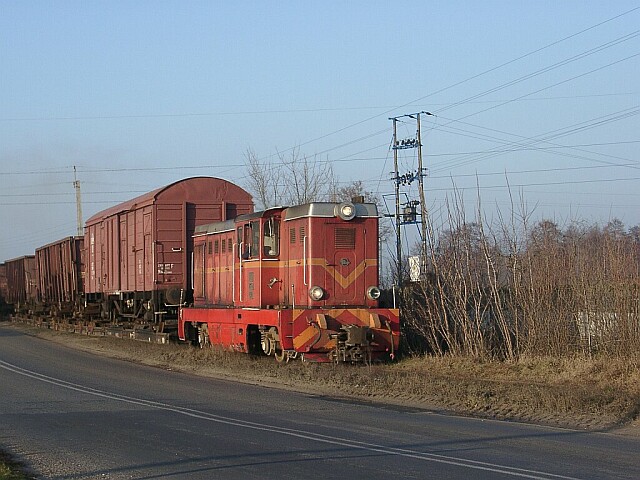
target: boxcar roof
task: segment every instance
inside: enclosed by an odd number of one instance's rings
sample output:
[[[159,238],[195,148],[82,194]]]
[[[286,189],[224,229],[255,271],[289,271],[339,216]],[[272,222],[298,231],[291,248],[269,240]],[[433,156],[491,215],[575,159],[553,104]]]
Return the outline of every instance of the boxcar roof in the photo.
[[[228,181],[219,178],[211,177],[189,177],[175,182],[142,195],[99,212],[91,217],[86,221],[85,225],[89,225],[97,223],[108,217],[123,212],[134,210],[141,207],[154,204],[160,195],[166,192],[168,193],[173,190],[183,190],[186,201],[194,202],[196,198],[188,198],[190,191],[192,197],[203,194],[195,188],[190,188],[199,184],[208,183],[210,189],[207,193],[207,198],[212,204],[221,202],[222,201],[230,203],[252,203],[252,198],[250,194],[240,187]]]
[[[40,250],[45,249],[49,247],[71,241],[79,241],[77,240],[83,241],[85,237],[81,236],[68,236],[61,239],[36,248],[36,252]]]
[[[5,260],[4,264],[12,263],[18,261],[31,259],[35,259],[35,255],[26,255],[22,256],[7,260]]]

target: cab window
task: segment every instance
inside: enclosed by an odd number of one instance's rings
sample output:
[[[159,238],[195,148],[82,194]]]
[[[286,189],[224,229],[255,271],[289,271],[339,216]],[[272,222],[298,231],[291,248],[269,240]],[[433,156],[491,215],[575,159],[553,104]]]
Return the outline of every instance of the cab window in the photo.
[[[280,230],[280,223],[278,218],[274,217],[271,217],[265,220],[263,228],[263,246],[264,256],[268,258],[273,258],[279,256]]]
[[[238,257],[244,259],[248,258],[248,244],[245,240],[244,233],[243,234],[244,228],[240,225],[237,229],[237,235],[238,253]]]
[[[260,221],[254,221],[250,223],[251,240],[250,243],[250,257],[254,258],[259,257],[260,247]]]
[[[250,223],[238,228],[239,239],[243,242],[242,249],[242,259],[255,258],[259,257],[260,237],[260,221],[252,221]]]

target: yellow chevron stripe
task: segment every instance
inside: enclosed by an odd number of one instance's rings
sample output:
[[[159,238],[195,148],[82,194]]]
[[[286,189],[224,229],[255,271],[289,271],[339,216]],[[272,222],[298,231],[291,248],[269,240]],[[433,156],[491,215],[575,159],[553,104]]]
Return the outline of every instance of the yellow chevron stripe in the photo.
[[[377,267],[377,259],[364,259],[350,274],[345,277],[337,270],[335,266],[327,265],[326,263],[326,259],[322,258],[308,259],[308,264],[318,267],[322,267],[342,288],[346,288],[352,284],[365,270],[368,267]]]
[[[293,339],[294,349],[298,349],[304,346],[318,334],[318,329],[312,326],[309,326],[302,332]]]
[[[213,273],[226,272],[231,272],[231,268],[229,267],[210,267],[206,269],[205,268],[204,273],[209,274]],[[202,273],[202,271],[201,271],[197,273]]]
[[[347,288],[364,272],[367,265],[365,261],[362,261],[346,278],[334,267],[325,267],[326,271],[339,283],[342,288]]]
[[[365,271],[366,267],[377,267],[378,264],[377,259],[364,259],[350,274],[345,277],[337,270],[335,266],[327,265],[325,258],[313,258],[307,260],[307,265],[323,268],[342,288],[347,288]],[[280,268],[285,267],[298,267],[302,265],[302,260],[292,260],[286,261],[269,261],[267,265],[270,267],[275,267]],[[208,274],[222,272],[227,272],[231,271],[231,266],[223,267],[210,267],[205,269],[203,273]],[[257,269],[261,264],[257,262],[247,265],[243,264],[244,268],[251,269]]]

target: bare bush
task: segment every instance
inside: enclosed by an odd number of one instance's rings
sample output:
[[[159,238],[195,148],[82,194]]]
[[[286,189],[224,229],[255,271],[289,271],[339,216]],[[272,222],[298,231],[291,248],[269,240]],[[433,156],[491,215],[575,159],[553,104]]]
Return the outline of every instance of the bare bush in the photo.
[[[429,224],[427,262],[428,272],[421,281],[405,286],[403,315],[408,344],[414,350],[492,358],[515,359],[525,356],[569,356],[580,353],[622,356],[638,350],[640,346],[639,278],[640,268],[640,241],[637,227],[627,231],[620,220],[613,220],[603,228],[572,223],[563,228],[547,218],[530,225],[530,213],[512,208],[509,217],[499,213],[491,223],[482,218],[479,202],[474,219],[467,219],[461,197],[455,193],[445,204],[448,215],[447,225],[437,231]]]

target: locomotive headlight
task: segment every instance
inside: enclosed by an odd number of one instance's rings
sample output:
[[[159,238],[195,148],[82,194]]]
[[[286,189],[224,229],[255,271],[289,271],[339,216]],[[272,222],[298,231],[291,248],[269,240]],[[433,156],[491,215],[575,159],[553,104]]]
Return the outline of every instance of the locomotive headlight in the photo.
[[[367,290],[367,297],[372,300],[376,300],[380,297],[381,293],[380,289],[378,287],[374,286],[370,286]]]
[[[335,214],[343,220],[347,221],[351,220],[355,217],[356,213],[356,208],[352,203],[344,202],[336,206],[335,210]]]
[[[321,300],[324,296],[325,292],[324,291],[321,287],[317,286],[312,286],[309,291],[309,295],[312,300],[317,301]]]

